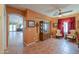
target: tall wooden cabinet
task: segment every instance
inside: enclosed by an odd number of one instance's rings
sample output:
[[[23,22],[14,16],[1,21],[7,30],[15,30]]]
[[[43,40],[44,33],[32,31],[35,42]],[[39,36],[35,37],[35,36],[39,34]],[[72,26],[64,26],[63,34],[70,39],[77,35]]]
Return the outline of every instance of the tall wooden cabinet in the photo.
[[[50,22],[48,21],[40,21],[39,24],[39,37],[40,41],[42,41],[50,38]]]

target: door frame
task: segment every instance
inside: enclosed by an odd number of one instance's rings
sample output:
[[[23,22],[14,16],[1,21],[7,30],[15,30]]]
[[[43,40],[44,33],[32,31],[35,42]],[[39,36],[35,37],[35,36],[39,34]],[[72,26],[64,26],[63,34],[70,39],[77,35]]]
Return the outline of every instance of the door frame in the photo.
[[[24,26],[24,21],[25,17],[23,15],[15,13],[9,13],[8,12],[7,17],[6,21],[7,19],[6,26],[6,32],[7,30],[6,35],[6,45],[7,49],[9,45],[9,15],[12,14],[17,15],[23,17],[23,28]],[[23,29],[23,44],[24,42],[24,27]]]

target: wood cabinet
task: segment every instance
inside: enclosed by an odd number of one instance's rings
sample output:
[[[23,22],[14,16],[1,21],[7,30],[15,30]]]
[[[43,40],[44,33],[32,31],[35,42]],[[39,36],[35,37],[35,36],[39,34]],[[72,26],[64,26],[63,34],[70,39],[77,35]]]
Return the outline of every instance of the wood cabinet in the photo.
[[[46,40],[46,39],[50,38],[50,22],[48,21],[40,21],[39,26],[39,33],[40,31],[39,35],[40,41]]]

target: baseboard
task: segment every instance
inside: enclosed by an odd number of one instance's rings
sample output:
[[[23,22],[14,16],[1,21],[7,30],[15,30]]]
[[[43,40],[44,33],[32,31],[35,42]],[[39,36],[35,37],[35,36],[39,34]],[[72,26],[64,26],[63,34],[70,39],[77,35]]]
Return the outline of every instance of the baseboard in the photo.
[[[35,41],[28,44],[25,42],[24,41],[24,45],[29,46],[36,43],[38,40]]]

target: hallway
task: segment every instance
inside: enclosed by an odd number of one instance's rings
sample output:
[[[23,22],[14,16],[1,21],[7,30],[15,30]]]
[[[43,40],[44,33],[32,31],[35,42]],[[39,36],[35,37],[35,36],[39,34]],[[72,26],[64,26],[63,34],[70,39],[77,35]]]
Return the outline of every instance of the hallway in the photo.
[[[20,48],[23,47],[23,32],[9,32],[9,40],[11,41],[9,43],[10,43],[9,45],[10,45],[11,49],[12,47],[15,47],[15,45],[16,45],[16,47],[20,47]],[[20,36],[20,39],[19,39]],[[14,45],[14,44],[16,44]]]
[[[8,46],[9,51],[13,53],[18,52],[16,50],[24,48],[23,47],[23,32],[11,31],[13,32],[9,32],[9,48]]]
[[[78,49],[76,44],[68,41],[64,39],[57,39],[51,38],[47,40],[43,41],[40,41],[32,45],[24,47],[22,46],[22,42],[20,40],[22,39],[22,35],[21,37],[22,33],[20,32],[19,32],[12,34],[10,32],[10,39],[13,39],[15,35],[15,38],[17,36],[17,38],[14,39],[17,39],[15,41],[19,42],[13,46],[12,46],[8,49],[9,50],[4,52],[7,54],[16,54],[14,53],[21,54],[73,54],[71,53],[75,54],[78,54],[79,53],[79,49]],[[13,41],[14,40],[12,40],[11,45]],[[19,39],[18,40],[18,38],[19,38]]]

